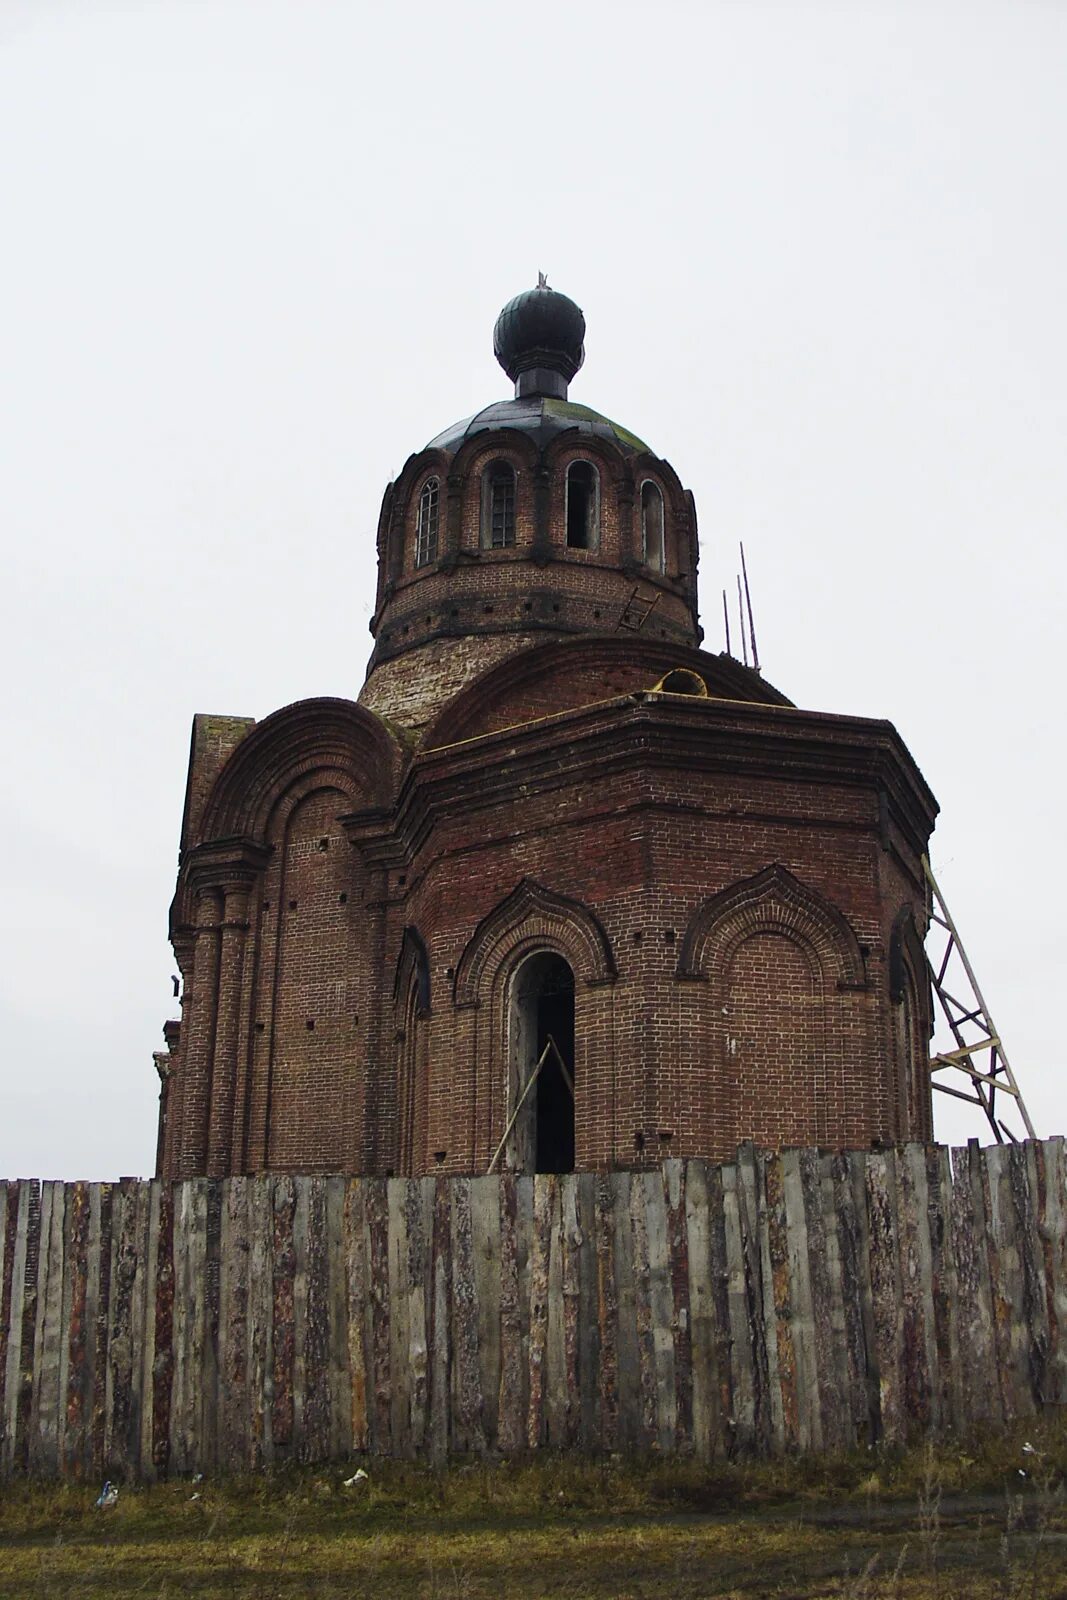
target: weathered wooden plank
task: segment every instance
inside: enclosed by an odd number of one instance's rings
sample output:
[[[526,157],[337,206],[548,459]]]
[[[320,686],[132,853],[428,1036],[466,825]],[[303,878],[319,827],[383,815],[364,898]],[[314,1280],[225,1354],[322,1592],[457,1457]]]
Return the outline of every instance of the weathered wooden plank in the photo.
[[[955,1279],[950,1234],[952,1181],[949,1151],[945,1147],[930,1146],[925,1149],[927,1189],[927,1227],[929,1242],[930,1301],[933,1317],[933,1335],[936,1358],[937,1381],[933,1409],[940,1430],[957,1432],[964,1427],[964,1413],[960,1401],[959,1385],[962,1379],[959,1357]]]
[[[877,1369],[880,1435],[890,1444],[902,1443],[905,1433],[901,1365],[899,1260],[897,1232],[894,1213],[895,1153],[875,1151],[866,1158],[866,1178],[869,1264],[874,1326],[873,1355]]]
[[[823,1223],[817,1149],[791,1150],[782,1155],[791,1294],[796,1313],[794,1332],[801,1389],[800,1404],[803,1437],[807,1438],[809,1448],[824,1450],[833,1434],[834,1348],[831,1321],[831,1294],[826,1275],[826,1242]]]
[[[455,1390],[454,1435],[457,1449],[484,1453],[485,1439],[481,1403],[477,1295],[475,1279],[470,1178],[460,1177],[453,1180],[451,1188],[451,1237],[452,1259],[451,1286],[451,1333]]]
[[[131,1373],[131,1407],[128,1436],[128,1449],[133,1471],[139,1479],[144,1473],[142,1446],[146,1409],[150,1409],[151,1371],[145,1366],[149,1343],[145,1336],[145,1321],[148,1313],[149,1269],[150,1183],[138,1181],[136,1185],[134,1235],[135,1267],[131,1305],[132,1368]]]
[[[408,1245],[406,1198],[409,1179],[390,1179],[387,1183],[388,1229],[388,1269],[390,1292],[390,1435],[392,1452],[397,1455],[412,1455],[412,1445],[410,1436],[412,1403],[409,1353],[412,1286]]]
[[[127,1482],[134,1472],[135,1463],[131,1458],[130,1441],[134,1410],[133,1389],[134,1341],[135,1333],[133,1293],[137,1269],[136,1204],[136,1186],[131,1180],[122,1180],[113,1196],[110,1315],[107,1350],[107,1410],[105,1428],[105,1464],[107,1473]]]
[[[547,1331],[543,1380],[544,1384],[544,1426],[546,1443],[555,1448],[564,1447],[566,1442],[566,1368],[563,1293],[563,1225],[561,1199],[562,1177],[554,1181],[551,1207],[547,1291]]]
[[[808,1236],[799,1150],[791,1149],[766,1159],[765,1176],[778,1327],[778,1360],[786,1444],[791,1447],[798,1443],[804,1451],[821,1448],[822,1432],[809,1261]],[[784,1298],[784,1343],[783,1338],[783,1312],[780,1297]]]
[[[170,1468],[172,1400],[175,1377],[174,1333],[175,1267],[174,1254],[175,1191],[173,1185],[159,1185],[156,1260],[156,1289],[154,1307],[154,1354],[152,1371],[151,1430],[151,1458],[153,1474],[164,1478]]]
[[[67,1404],[70,1366],[69,1333],[72,1319],[74,1284],[77,1268],[72,1256],[72,1238],[73,1226],[72,1209],[74,1184],[64,1183],[62,1247],[63,1275],[58,1335],[59,1343],[59,1358],[57,1412],[57,1448],[56,1473],[65,1474],[66,1448]]]
[[[26,1364],[23,1359],[27,1322],[27,1282],[35,1201],[39,1228],[39,1196],[34,1183],[25,1181],[15,1184],[13,1233],[7,1295],[7,1315],[8,1337],[5,1367],[4,1413],[2,1419],[0,1469],[6,1478],[24,1464],[25,1430],[19,1427],[20,1415],[28,1418],[30,1397],[32,1393],[32,1342],[27,1353],[30,1394],[26,1392]],[[9,1193],[9,1218],[13,1210]],[[32,1338],[33,1319],[29,1323]]]
[[[562,1287],[562,1219],[559,1190],[560,1179],[555,1182],[552,1198],[548,1240],[547,1309],[547,1328],[545,1342],[544,1369],[542,1375],[544,1402],[544,1441],[552,1447],[561,1448],[565,1440],[565,1368]]]
[[[992,1295],[995,1349],[1004,1417],[1009,1421],[1033,1412],[1034,1401],[1029,1379],[1029,1338],[1023,1319],[1025,1291],[1018,1225],[1011,1187],[1010,1146],[994,1144],[982,1152],[984,1159],[981,1167],[986,1215],[986,1242]]]
[[[746,1256],[741,1217],[742,1201],[736,1164],[727,1164],[719,1168],[722,1196],[730,1359],[729,1386],[732,1402],[731,1418],[733,1439],[739,1452],[745,1455],[757,1448],[755,1388],[755,1357],[749,1299],[750,1286],[746,1266]]]
[[[202,1350],[199,1359],[200,1381],[200,1405],[196,1423],[199,1437],[195,1464],[201,1470],[215,1470],[219,1464],[219,1428],[221,1373],[219,1346],[219,1322],[221,1279],[220,1243],[222,1212],[221,1179],[204,1179],[203,1184],[204,1208],[202,1258],[203,1288]]]
[[[501,1379],[501,1226],[500,1179],[482,1176],[471,1180],[470,1192],[472,1240],[478,1327],[479,1381],[485,1442],[489,1448],[495,1448],[498,1431],[498,1408]]]
[[[28,1461],[31,1472],[51,1477],[58,1469],[58,1437],[61,1352],[63,1340],[62,1309],[64,1276],[63,1239],[65,1215],[65,1194],[62,1182],[52,1181],[42,1185],[39,1257],[34,1345],[34,1360]]]
[[[451,1445],[452,1396],[450,1328],[451,1230],[449,1186],[446,1178],[440,1177],[434,1180],[434,1196],[432,1246],[432,1304],[428,1339],[430,1351],[430,1408],[429,1437],[431,1457],[436,1461],[444,1461]]]
[[[1034,1142],[1029,1141],[1009,1147],[1009,1180],[1015,1217],[1022,1274],[1021,1318],[1026,1340],[1026,1374],[1035,1411],[1040,1410],[1049,1398],[1049,1374],[1050,1334],[1045,1286],[1045,1257],[1038,1226],[1038,1182]]]
[[[744,1267],[747,1322],[747,1344],[751,1354],[754,1427],[757,1450],[764,1452],[780,1447],[784,1434],[784,1417],[777,1365],[777,1343],[774,1337],[775,1312],[770,1243],[770,1232],[764,1158],[749,1141],[739,1146],[737,1156],[737,1186]]]
[[[529,1389],[526,1432],[528,1445],[532,1450],[545,1443],[547,1438],[547,1421],[545,1410],[546,1371],[549,1331],[549,1276],[552,1228],[556,1189],[554,1175],[542,1174],[534,1178],[533,1228],[530,1248],[529,1331]]]
[[[671,1282],[675,1434],[671,1448],[689,1453],[693,1447],[693,1383],[692,1340],[686,1194],[687,1182],[687,1163],[673,1159],[666,1161],[662,1169],[666,1216],[667,1252]]]
[[[16,1465],[24,1471],[29,1467],[31,1454],[31,1418],[34,1402],[34,1373],[40,1354],[35,1342],[38,1309],[39,1277],[42,1250],[47,1239],[42,1233],[42,1185],[31,1180],[29,1187],[29,1211],[25,1255],[25,1278],[23,1298],[20,1380],[16,1425]]]
[[[9,1181],[0,1181],[0,1477],[2,1477],[6,1428],[5,1423],[5,1398],[7,1386],[7,1360],[10,1344],[12,1285],[18,1203],[18,1185]]]
[[[849,1372],[853,1363],[853,1355],[861,1351],[862,1361],[853,1402],[856,1421],[856,1443],[875,1445],[881,1437],[881,1404],[878,1395],[878,1364],[875,1352],[875,1316],[870,1278],[870,1232],[867,1222],[867,1160],[861,1150],[850,1150],[841,1156],[837,1198],[838,1240],[848,1283],[848,1262],[853,1260],[856,1300],[851,1307],[846,1297],[845,1311],[849,1326]]]
[[[89,1291],[90,1303],[94,1305],[95,1351],[93,1376],[91,1430],[91,1458],[93,1465],[93,1476],[103,1476],[106,1469],[109,1379],[108,1349],[111,1320],[111,1284],[113,1249],[112,1228],[114,1205],[114,1186],[108,1182],[99,1186],[98,1207],[94,1206],[91,1228],[93,1248],[93,1268]]]
[[[186,1395],[186,1436],[189,1443],[188,1470],[209,1470],[215,1463],[205,1454],[203,1426],[204,1413],[208,1393],[214,1398],[215,1383],[208,1392],[205,1373],[210,1291],[208,1237],[211,1181],[206,1179],[188,1180],[191,1191],[186,1258],[187,1280],[191,1304],[187,1325],[188,1357]]]
[[[632,1176],[629,1191],[630,1244],[632,1253],[633,1298],[637,1361],[636,1387],[635,1440],[638,1450],[652,1450],[658,1443],[656,1377],[656,1354],[651,1295],[648,1232],[646,1215],[647,1175],[639,1172]]]
[[[64,1476],[77,1481],[85,1477],[88,1466],[86,1458],[87,1421],[91,1409],[90,1332],[87,1311],[90,1204],[90,1186],[83,1181],[70,1185],[66,1206],[66,1298],[64,1308],[64,1344],[66,1356],[61,1378],[64,1415],[62,1419],[61,1464]]]
[[[577,1445],[580,1435],[579,1317],[580,1309],[580,1258],[582,1235],[578,1213],[578,1177],[574,1174],[565,1174],[558,1181],[560,1269],[560,1286],[562,1307],[562,1376],[561,1441],[567,1448]]]
[[[499,1326],[500,1370],[497,1406],[496,1444],[504,1454],[517,1454],[525,1445],[524,1356],[520,1307],[519,1274],[519,1234],[517,1180],[512,1172],[501,1174],[499,1193],[500,1280],[499,1291]]]
[[[983,1242],[984,1216],[980,1175],[974,1159],[979,1158],[977,1140],[973,1145],[952,1150],[951,1239],[957,1291],[958,1337],[961,1368],[960,1404],[962,1425],[972,1427],[1002,1420],[999,1391],[994,1372],[994,1347],[987,1261]]]
[[[239,1176],[223,1181],[220,1225],[221,1265],[219,1324],[220,1418],[218,1460],[223,1471],[238,1471],[250,1465],[248,1449],[250,1425],[248,1354],[249,1261],[250,1236],[249,1180]]]
[[[388,1453],[391,1445],[390,1384],[390,1303],[389,1220],[387,1179],[364,1179],[363,1202],[365,1236],[364,1251],[369,1274],[367,1306],[369,1315],[368,1342],[370,1352],[371,1400],[369,1415],[372,1448],[380,1453]]]
[[[802,1164],[808,1225],[812,1294],[824,1445],[833,1450],[851,1449],[854,1443],[847,1334],[837,1222],[834,1158],[829,1151],[819,1150],[811,1162]]]
[[[843,1306],[838,1279],[839,1269],[831,1153],[823,1148],[800,1151],[799,1168],[803,1200],[807,1253],[807,1269],[818,1399],[821,1446],[825,1451],[851,1448],[852,1432],[848,1398]]]
[[[294,1178],[293,1252],[293,1366],[292,1389],[293,1411],[293,1457],[303,1463],[312,1459],[306,1443],[305,1406],[308,1377],[306,1355],[307,1310],[308,1304],[309,1195],[310,1180],[301,1175]]]
[[[346,1460],[352,1450],[352,1404],[348,1360],[347,1286],[345,1260],[344,1215],[346,1180],[336,1176],[325,1179],[325,1242],[328,1303],[327,1307],[328,1331],[327,1336],[329,1412],[329,1457],[333,1460]]]
[[[596,1241],[596,1174],[584,1171],[577,1178],[577,1219],[579,1238],[576,1257],[578,1282],[578,1443],[583,1451],[588,1453],[602,1449],[599,1375],[601,1350],[598,1311],[598,1275]]]
[[[271,1344],[272,1404],[270,1410],[270,1455],[274,1463],[292,1457],[295,1444],[294,1374],[296,1337],[295,1291],[296,1261],[295,1238],[296,1193],[294,1180],[286,1175],[272,1179],[272,1279]]]
[[[938,1375],[930,1279],[931,1271],[925,1150],[920,1144],[910,1144],[899,1152],[896,1163],[899,1266],[901,1293],[901,1337],[902,1399],[905,1432],[923,1434],[939,1421],[933,1407]]]
[[[873,1437],[868,1399],[867,1376],[867,1351],[864,1326],[862,1290],[860,1280],[860,1238],[848,1156],[839,1153],[832,1156],[830,1164],[834,1214],[833,1235],[836,1243],[844,1343],[845,1378],[849,1431],[847,1444],[870,1442]]]
[[[615,1336],[618,1409],[617,1414],[617,1448],[626,1453],[648,1446],[643,1443],[640,1421],[642,1399],[638,1338],[632,1225],[630,1220],[631,1192],[635,1175],[621,1171],[608,1179],[614,1193],[611,1212],[614,1222],[613,1255],[615,1283]]]
[[[303,1324],[303,1372],[304,1384],[302,1459],[310,1462],[324,1461],[329,1457],[332,1407],[330,1388],[330,1304],[327,1236],[326,1179],[316,1176],[304,1181],[307,1196],[306,1279]]]
[[[246,1355],[248,1436],[244,1456],[250,1470],[257,1471],[269,1466],[272,1459],[271,1421],[273,1405],[273,1354],[272,1331],[274,1285],[273,1276],[274,1198],[269,1179],[248,1180],[245,1200],[248,1234],[246,1320]]]
[[[620,1392],[619,1309],[615,1254],[618,1223],[616,1216],[616,1185],[611,1177],[601,1174],[596,1177],[594,1197],[594,1227],[596,1266],[596,1313],[599,1352],[598,1379],[599,1447],[606,1452],[615,1452],[621,1444],[620,1411],[621,1403]]]
[[[692,1159],[686,1169],[685,1203],[691,1352],[691,1435],[693,1448],[698,1458],[707,1461],[713,1457],[722,1422],[719,1414],[716,1351],[716,1309],[712,1280],[708,1170],[706,1163]]]
[[[663,1170],[653,1169],[641,1174],[644,1204],[643,1211],[648,1278],[648,1302],[652,1350],[653,1410],[653,1441],[659,1450],[666,1452],[675,1449],[677,1425],[677,1377],[675,1355],[676,1318],[669,1247],[667,1212]]]
[[[713,1458],[722,1454],[733,1457],[736,1441],[735,1414],[735,1398],[733,1386],[733,1337],[731,1329],[730,1274],[727,1251],[724,1193],[721,1167],[705,1165],[707,1188],[709,1267],[714,1313],[714,1358],[710,1450]]]
[[[425,1258],[428,1242],[424,1236],[421,1182],[416,1179],[397,1179],[389,1184],[389,1252],[391,1281],[394,1285],[391,1317],[392,1415],[393,1446],[397,1453],[416,1454],[424,1441],[427,1416],[428,1378],[428,1349]]]
[[[169,1413],[169,1436],[167,1453],[171,1470],[176,1473],[186,1470],[187,1454],[185,1397],[187,1383],[188,1353],[188,1337],[187,1326],[190,1313],[188,1298],[186,1257],[188,1230],[188,1215],[191,1204],[191,1195],[187,1184],[183,1182],[173,1186],[173,1228],[172,1239],[173,1285],[171,1340],[173,1371]]]
[[[364,1206],[364,1181],[358,1178],[350,1180],[346,1186],[343,1221],[347,1294],[347,1341],[350,1388],[350,1417],[351,1449],[356,1452],[365,1452],[370,1446],[370,1422],[368,1404],[368,1375],[372,1367],[372,1352]]]
[[[770,1409],[773,1426],[773,1444],[776,1449],[795,1449],[801,1442],[798,1368],[794,1328],[795,1314],[789,1268],[789,1252],[782,1158],[779,1152],[768,1152],[762,1162],[766,1212],[765,1224],[758,1233],[766,1252],[763,1307],[765,1319]],[[743,1157],[739,1157],[739,1165],[744,1173]]]
[[[154,1421],[156,1350],[155,1346],[160,1205],[162,1185],[158,1182],[142,1183],[141,1199],[143,1222],[142,1258],[139,1271],[143,1284],[139,1308],[140,1349],[138,1355],[139,1404],[139,1434],[137,1442],[138,1471],[142,1481],[150,1481],[155,1477],[154,1454]]]
[[[1049,1352],[1047,1366],[1047,1387],[1049,1402],[1060,1405],[1067,1403],[1067,1204],[1067,1163],[1064,1158],[1064,1140],[1056,1137],[1034,1145],[1038,1191],[1038,1226],[1044,1262],[1045,1291],[1049,1332]]]

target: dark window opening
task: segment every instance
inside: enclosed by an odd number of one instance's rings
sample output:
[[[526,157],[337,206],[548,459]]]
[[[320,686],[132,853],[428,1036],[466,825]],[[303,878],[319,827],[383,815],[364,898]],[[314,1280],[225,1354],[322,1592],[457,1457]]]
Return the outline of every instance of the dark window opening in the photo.
[[[439,496],[439,479],[431,476],[423,487],[420,497],[417,522],[415,562],[416,568],[433,563],[437,558],[438,544]]]
[[[505,462],[497,462],[488,468],[483,478],[482,541],[486,548],[507,548],[515,545],[515,510],[516,484],[514,469]]]
[[[641,493],[642,540],[643,561],[646,565],[661,573],[665,569],[664,504],[659,487],[647,480],[642,484]]]
[[[565,959],[550,952],[543,952],[525,961],[516,976],[512,1002],[513,1093],[521,1095],[551,1039],[560,1055],[550,1049],[524,1104],[512,1138],[511,1164],[525,1171],[563,1173],[575,1170],[575,1121],[574,1086],[575,1040],[574,976]]]
[[[588,461],[572,462],[568,469],[566,480],[566,512],[567,544],[570,548],[594,550],[598,547],[599,523],[599,476],[596,470]]]

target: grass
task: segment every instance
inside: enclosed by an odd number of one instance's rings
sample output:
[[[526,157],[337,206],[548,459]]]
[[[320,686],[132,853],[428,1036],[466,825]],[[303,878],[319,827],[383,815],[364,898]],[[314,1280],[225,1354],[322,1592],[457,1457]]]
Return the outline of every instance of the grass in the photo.
[[[455,1464],[439,1471],[409,1463],[367,1461],[368,1480],[347,1490],[342,1482],[355,1468],[292,1469],[258,1477],[122,1488],[116,1507],[94,1511],[97,1485],[4,1484],[0,1506],[0,1596],[123,1600],[125,1596],[345,1600],[354,1597],[472,1600],[502,1596],[610,1600],[651,1596],[871,1600],[1052,1600],[1067,1596],[1067,1425],[1053,1417],[1022,1433],[940,1448],[704,1467],[685,1460],[599,1461],[546,1456],[520,1463]]]

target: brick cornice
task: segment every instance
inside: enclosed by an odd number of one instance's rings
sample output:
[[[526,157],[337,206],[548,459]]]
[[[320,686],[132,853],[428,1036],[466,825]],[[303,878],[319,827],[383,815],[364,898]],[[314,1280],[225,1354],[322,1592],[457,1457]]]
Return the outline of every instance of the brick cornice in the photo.
[[[458,807],[473,816],[480,808],[579,781],[584,785],[624,773],[650,780],[654,772],[672,769],[824,786],[838,785],[885,793],[890,818],[913,849],[923,851],[939,807],[895,728],[889,722],[801,711],[794,708],[649,693],[618,698],[418,754],[402,784],[394,825],[365,833],[359,842],[378,860],[410,861],[439,816],[454,815]],[[647,802],[656,803],[655,782],[644,783]],[[795,820],[795,810],[783,811],[782,820]]]

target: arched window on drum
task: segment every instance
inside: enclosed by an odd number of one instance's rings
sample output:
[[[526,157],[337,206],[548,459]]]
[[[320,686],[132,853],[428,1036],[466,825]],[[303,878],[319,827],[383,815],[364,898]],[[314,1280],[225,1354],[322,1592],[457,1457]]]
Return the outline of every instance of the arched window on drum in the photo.
[[[643,563],[657,572],[665,571],[665,517],[663,496],[658,486],[649,480],[642,482],[641,492],[642,556]]]
[[[515,543],[516,478],[514,469],[508,462],[497,460],[485,469],[482,481],[482,496],[481,541],[484,548],[495,549],[512,547]]]
[[[424,484],[420,495],[417,518],[415,548],[415,563],[416,569],[431,564],[437,560],[440,492],[439,478],[432,476]]]
[[[591,463],[585,460],[575,460],[568,466],[566,478],[566,544],[570,549],[597,550],[599,542],[599,507],[600,492],[599,473]]]

